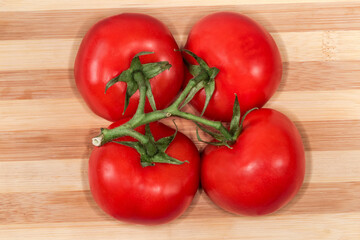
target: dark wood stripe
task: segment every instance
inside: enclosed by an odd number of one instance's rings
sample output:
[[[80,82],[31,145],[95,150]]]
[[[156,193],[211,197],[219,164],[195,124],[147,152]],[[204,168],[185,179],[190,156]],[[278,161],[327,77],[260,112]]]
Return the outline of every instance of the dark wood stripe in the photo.
[[[99,133],[100,129],[60,129],[62,130],[21,131],[1,132],[0,145],[1,152],[0,157],[0,161],[15,161],[38,160],[63,159],[84,158],[88,158],[92,149],[91,138],[95,136]]]
[[[0,223],[4,225],[9,224],[52,223],[61,222],[80,222],[107,221],[113,219],[101,211],[94,201],[89,191],[70,191],[68,192],[14,193],[4,193],[0,194]],[[346,182],[342,183],[311,183],[304,185],[297,196],[285,207],[274,214],[280,216],[287,216],[303,214],[324,214],[343,213],[360,212],[360,206],[357,199],[360,199],[360,182]],[[220,218],[224,217],[235,216],[220,209],[216,206],[205,196],[197,196],[188,210],[181,218],[188,218],[202,220],[210,218]]]
[[[59,70],[55,69],[51,69],[47,70],[32,70],[14,71],[0,72],[0,100],[24,99],[57,98],[70,98],[78,95],[76,88],[72,69],[63,69]]]
[[[337,183],[305,183],[297,196],[286,206],[277,213],[277,215],[314,214],[339,213],[345,213],[360,212],[360,206],[359,202],[360,196],[360,182],[356,181],[357,182]]]
[[[271,215],[278,216],[287,216],[305,214],[311,214],[312,216],[316,214],[352,213],[360,211],[360,205],[358,200],[360,197],[360,182],[352,182],[334,183],[328,182],[330,183],[305,183],[293,200],[281,209]],[[207,196],[203,197],[198,197],[194,199],[194,204],[191,205],[189,211],[189,217],[193,218],[206,219],[210,218],[239,217],[224,211],[214,204],[211,201]]]
[[[360,73],[359,62],[355,61],[339,61],[337,62],[294,62],[284,63],[284,72],[282,81],[278,91],[316,91],[354,89],[360,89]],[[46,70],[0,71],[0,100],[22,99],[61,98],[70,98],[75,96],[79,96],[78,92],[76,88],[73,73],[73,69],[50,69]]]
[[[99,133],[99,129],[71,129],[40,131],[21,131],[1,132],[0,145],[1,152],[0,157],[0,161],[25,161],[38,160],[84,158],[88,158],[92,149],[91,138],[95,136]],[[321,121],[317,122],[295,122],[302,136],[306,151],[342,151],[359,149],[360,143],[360,121]],[[196,140],[196,134],[194,131],[195,126],[184,120],[181,124],[178,118],[179,130],[188,135],[195,143],[199,149],[203,149],[205,145]],[[167,122],[171,125],[173,123]]]
[[[45,160],[68,159],[76,159],[83,158],[88,159],[93,148],[91,141],[91,138],[99,134],[100,130],[100,126],[99,128],[87,129],[66,129],[43,131],[45,130],[35,131],[21,131],[1,132],[0,145],[0,161],[30,161]],[[183,132],[195,140],[197,136],[187,131],[188,125],[182,125],[179,130],[184,130]],[[206,145],[196,140],[195,143],[199,149],[203,148]]]
[[[66,192],[31,193],[8,193],[0,194],[0,224],[33,223],[45,223],[68,222],[93,221],[99,221],[111,219],[98,208],[93,200],[90,191],[70,191]]]
[[[308,151],[337,151],[354,150],[359,149],[360,143],[360,121],[353,120],[343,121],[337,120],[339,121],[324,121],[294,122],[299,130],[304,142],[305,149]]]
[[[66,10],[44,11],[20,12],[0,12],[0,40],[25,39],[56,38],[67,38],[82,37],[91,25],[103,18],[124,12],[134,12],[145,13],[158,18],[168,25],[173,34],[187,34],[190,28],[200,17],[216,11],[236,11],[247,15],[258,21],[267,29],[271,32],[282,31],[302,31],[325,30],[351,30],[360,29],[360,3],[308,3],[302,4],[296,3],[294,4],[236,5],[214,6],[183,7],[163,8],[138,8],[134,9],[130,8],[84,10]],[[185,20],[183,16],[187,16]]]

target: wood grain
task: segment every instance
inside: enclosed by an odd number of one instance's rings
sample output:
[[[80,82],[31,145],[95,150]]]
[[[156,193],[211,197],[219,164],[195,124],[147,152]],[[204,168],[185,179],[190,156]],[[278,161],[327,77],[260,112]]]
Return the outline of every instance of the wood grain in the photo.
[[[278,91],[301,91],[333,90],[356,89],[360,89],[360,70],[358,61],[335,61],[329,62],[315,61],[313,62],[288,62],[284,63],[285,72]],[[32,99],[69,98],[79,95],[76,89],[73,73],[73,69],[47,69],[43,70],[32,70],[4,71],[0,72],[0,87],[1,89],[0,100],[11,100],[20,99],[18,100]]]
[[[236,11],[244,14],[262,23],[267,30],[271,32],[329,30],[341,30],[345,28],[348,30],[360,30],[360,4],[352,3],[330,3],[306,4],[302,4],[253,5],[240,5],[200,6],[195,8],[191,6],[186,6],[164,7],[153,5],[150,7],[136,7],[136,12],[141,13],[149,14],[163,21],[168,26],[173,33],[187,33],[198,16],[204,16],[210,13],[218,11]],[[0,36],[0,40],[25,39],[56,38],[74,38],[83,37],[87,30],[95,23],[101,19],[124,12],[135,12],[132,6],[125,6],[121,8],[97,9],[58,10],[42,11],[15,12],[0,11],[0,19],[4,19],[0,23],[0,27],[3,27],[4,34]],[[163,13],[167,11],[172,12],[176,11],[176,13],[170,17]],[[184,18],[185,15],[194,17]]]
[[[0,123],[3,131],[28,130],[43,130],[47,129],[51,130],[69,128],[73,129],[78,128],[87,128],[94,126],[108,125],[106,121],[98,117],[89,110],[80,98],[68,98],[64,99],[61,98],[57,99],[47,99],[45,102],[43,99],[21,100],[6,100],[0,101],[0,115],[5,117],[0,118]],[[317,91],[316,95],[311,91],[289,91],[276,93],[270,102],[265,106],[277,109],[285,113],[294,121],[315,121],[338,120],[360,120],[360,112],[352,109],[359,109],[360,105],[359,96],[360,90],[340,90],[336,91]],[[82,120],[87,118],[87,122]],[[57,110],[62,108],[62,111]]]
[[[303,32],[284,32],[272,34],[279,47],[284,62],[325,61],[345,61],[360,60],[360,46],[356,43],[356,39],[360,39],[360,31],[355,30],[353,31],[325,31]],[[29,70],[46,69],[61,69],[73,67],[76,51],[81,41],[80,38],[65,38],[61,39],[47,39],[25,40],[0,40],[0,53],[3,57],[0,60],[0,71],[18,70],[25,69]],[[186,39],[186,35],[175,35],[176,40],[179,42],[179,45],[183,45]],[[34,54],[36,54],[37,58],[33,58]]]
[[[0,156],[0,162],[7,161],[27,161],[68,159],[83,158],[87,158],[91,152],[92,146],[90,141],[91,137],[96,136],[99,132],[99,128],[86,128],[73,129],[39,130],[5,131],[1,131],[0,146],[2,153]],[[358,150],[360,145],[360,121],[325,121],[307,122],[295,122],[302,136],[306,151],[345,151]],[[188,121],[177,119],[176,121],[180,131],[192,139],[196,140],[196,135],[194,131],[195,126]],[[200,150],[206,145],[195,140],[195,143]],[[172,120],[163,120],[163,122],[171,127],[173,126]],[[23,154],[17,153],[20,148]],[[207,139],[201,133],[202,138]],[[107,126],[105,124],[99,126]]]
[[[213,0],[208,2],[204,1],[180,0],[173,0],[165,2],[162,0],[137,0],[129,2],[125,0],[116,1],[112,0],[105,0],[100,2],[95,0],[87,1],[86,8],[94,9],[115,8],[121,7],[124,8],[131,8],[135,10],[142,7],[150,8],[155,7],[169,7],[190,6],[194,7],[205,6],[218,6],[234,4],[241,5],[245,5],[249,2],[245,0],[228,0],[224,1],[220,0]],[[0,5],[2,11],[26,11],[66,9],[83,9],[85,4],[80,0],[62,0],[64,1],[51,0],[39,2],[35,4],[30,0],[3,0]],[[272,4],[281,3],[281,4],[288,3],[308,3],[306,2],[314,3],[314,0],[273,0]],[[315,0],[319,3],[342,2],[349,2],[346,0]],[[268,0],[253,0],[252,3],[258,5],[268,3]]]
[[[76,88],[72,69],[47,69],[45,70],[30,70],[8,71],[4,71],[0,72],[0,90],[1,88],[0,100],[23,99],[36,99],[40,98],[44,99],[55,98],[70,98],[78,95]]]
[[[350,30],[348,31],[324,31],[302,32],[277,32],[272,34],[278,46],[284,62],[328,61],[360,61],[360,46],[356,43],[360,38],[360,31],[356,30]],[[76,54],[77,49],[81,41],[81,38],[64,38],[60,39],[42,39],[20,40],[0,40],[0,53],[2,57],[0,60],[0,71],[19,70],[61,69],[72,68]],[[175,35],[175,37],[181,47],[186,41],[186,35]],[[36,54],[36,58],[32,57]]]
[[[87,174],[88,154],[84,154],[83,158],[77,158],[53,159],[49,158],[37,160],[27,161],[24,169],[24,161],[4,161],[0,162],[0,194],[13,193],[51,192],[75,191],[90,190],[87,179]],[[306,170],[305,184],[316,183],[327,183],[331,182],[336,183],[357,182],[360,167],[357,163],[360,150],[350,151],[339,151],[331,150],[329,151],[307,151],[306,154],[307,163]],[[338,171],[341,166],[342,171]]]
[[[106,231],[106,236],[112,239],[144,239],[144,235],[148,239],[160,240],[175,239],[181,240],[190,238],[199,240],[214,239],[229,239],[233,240],[238,239],[293,239],[297,240],[310,239],[325,239],[329,240],[348,239],[358,239],[360,234],[354,230],[358,225],[356,221],[357,217],[357,213],[336,213],[334,214],[291,216],[273,216],[257,218],[256,219],[243,217],[240,219],[234,216],[228,216],[219,222],[219,219],[207,219],[206,224],[198,220],[187,220],[179,219],[172,223],[168,224],[166,229],[160,226],[148,226],[128,225],[113,221],[56,223],[22,224],[7,225],[3,227],[2,232],[11,239],[18,239],[22,240],[25,234],[28,238],[39,239],[48,239],[49,236],[55,236],[60,239],[103,239]],[[338,229],[341,224],[345,225]],[[187,228],[190,224],[192,228]],[[313,226],[316,221],[316,227]],[[278,230],[281,225],[281,231]]]
[[[8,193],[0,194],[3,203],[7,208],[6,212],[0,211],[0,219],[5,220],[0,222],[2,224],[37,223],[78,222],[87,222],[107,220],[112,218],[99,210],[92,198],[90,191],[43,192],[23,193]],[[299,192],[298,197],[294,199],[294,203],[299,197],[301,201],[295,204],[291,204],[272,215],[292,215],[313,214],[313,209],[317,209],[316,214],[341,213],[349,213],[360,212],[360,205],[356,204],[360,196],[360,183],[356,182],[330,183],[312,183],[308,184]],[[211,203],[205,194],[200,194],[193,205],[187,210],[191,212],[191,220],[200,220],[205,218],[220,219],[224,218],[230,214],[220,209]],[[328,196],[321,201],[313,201],[313,198],[320,198],[324,195]],[[342,198],[338,198],[339,194]]]
[[[277,239],[332,239],[337,240],[360,239],[360,1],[324,0],[256,0],[252,1],[238,0],[191,1],[187,0],[151,1],[99,0],[66,0],[60,1],[0,0],[0,217],[0,239],[97,239]],[[99,118],[89,110],[77,91],[73,75],[73,63],[81,39],[92,24],[105,17],[123,12],[137,12],[149,14],[163,21],[170,29],[179,45],[183,46],[191,26],[203,16],[216,11],[236,11],[247,15],[260,23],[271,33],[279,47],[283,61],[284,75],[278,91],[266,106],[274,108],[288,115],[300,131],[306,151],[306,181],[297,197],[281,210],[271,215],[255,218],[231,215],[215,206],[200,189],[190,208],[178,219],[166,225],[146,227],[119,222],[104,214],[96,205],[91,196],[87,179],[87,162],[92,149],[90,138],[98,133],[100,127],[108,126],[109,122]],[[194,141],[200,152],[206,145],[196,140],[195,125],[189,121],[176,119],[179,129]],[[172,119],[164,119],[164,123],[172,127]],[[186,111],[195,112],[192,107],[187,106]]]
[[[318,61],[316,62],[294,62],[284,63],[283,66],[286,71],[283,76],[283,78],[278,91],[304,91],[332,90],[355,89],[360,89],[360,76],[359,61]]]

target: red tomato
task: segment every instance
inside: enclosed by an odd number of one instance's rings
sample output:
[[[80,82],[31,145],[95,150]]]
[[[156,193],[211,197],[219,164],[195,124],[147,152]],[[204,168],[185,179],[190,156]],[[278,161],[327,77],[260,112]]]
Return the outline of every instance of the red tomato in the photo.
[[[182,214],[190,204],[197,190],[199,182],[200,162],[199,154],[193,142],[179,131],[175,138],[165,152],[170,156],[182,161],[186,160],[190,162],[179,165],[175,165],[164,163],[155,163],[156,166],[142,167],[140,163],[140,156],[137,151],[132,148],[115,143],[108,143],[100,147],[95,147],[91,155],[89,163],[89,181],[92,194],[95,200],[104,211],[115,218],[124,221],[142,224],[158,224],[167,222],[176,218]],[[163,137],[169,136],[174,133],[174,130],[158,122],[150,123],[150,128],[156,140]],[[110,128],[121,125],[124,121],[111,124]],[[145,133],[144,126],[135,129],[140,132]],[[121,139],[129,141],[129,137]]]
[[[251,112],[245,119],[243,131],[231,149],[224,146],[221,147],[209,146],[205,149],[202,158],[201,180],[203,188],[210,198],[219,206],[228,211],[235,213],[249,215],[261,215],[273,212],[280,208],[290,201],[298,191],[302,184],[304,178],[305,166],[304,150],[301,137],[294,124],[284,115],[274,110],[268,109],[262,109]]]
[[[205,112],[204,116],[215,120],[230,121],[232,116],[232,108],[236,92],[240,104],[242,115],[248,110],[255,107],[262,107],[275,92],[280,82],[282,74],[282,64],[280,55],[276,44],[269,33],[262,27],[254,21],[247,17],[236,13],[225,12],[221,12],[206,16],[194,25],[188,37],[185,48],[193,52],[203,59],[209,66],[218,68],[220,71],[215,79],[216,86],[214,94]],[[201,112],[203,108],[206,96],[204,90],[201,90],[194,98],[191,103],[197,110]],[[184,57],[193,64],[196,63],[185,53]],[[187,80],[192,77],[188,72]]]
[[[93,26],[86,35],[83,40],[77,54],[74,70],[76,83],[81,94],[90,108],[98,115],[110,121],[115,121],[127,116],[131,116],[135,113],[138,103],[139,95],[138,91],[133,95],[124,116],[122,115],[124,106],[126,83],[122,82],[118,82],[113,86],[104,94],[106,82],[118,75],[123,71],[129,68],[132,59],[134,55],[142,51],[156,52],[153,54],[140,57],[141,62],[145,63],[163,61],[167,61],[173,66],[150,80],[155,101],[158,109],[165,108],[173,99],[177,94],[183,82],[183,63],[181,53],[174,51],[178,47],[172,35],[165,25],[155,18],[142,14],[135,14],[125,13],[104,19]],[[147,101],[146,107],[146,111],[151,111],[150,105]]]

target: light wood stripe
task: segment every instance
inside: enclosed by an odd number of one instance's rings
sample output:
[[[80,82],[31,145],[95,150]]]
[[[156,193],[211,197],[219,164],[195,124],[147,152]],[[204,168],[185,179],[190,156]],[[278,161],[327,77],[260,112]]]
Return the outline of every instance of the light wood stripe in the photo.
[[[187,6],[162,8],[162,6],[149,8],[143,7],[137,7],[135,12],[152,15],[167,24],[173,33],[185,34],[190,31],[191,26],[201,17],[216,11],[235,11],[246,15],[261,23],[269,32],[290,31],[331,30],[341,30],[345,28],[348,30],[360,30],[360,4],[352,3],[313,3],[311,4],[302,4],[242,5],[200,6],[195,8]],[[82,37],[89,28],[98,21],[103,18],[125,12],[134,12],[134,8],[125,5],[123,8],[97,9],[84,9],[76,10],[21,12],[0,12],[0,19],[4,19],[0,24],[0,40],[34,39],[47,38],[77,38]],[[184,18],[185,15],[193,17]]]
[[[359,177],[360,167],[357,163],[359,160],[360,150],[350,150],[348,151],[312,151],[306,152],[306,163],[307,165],[305,181],[308,182],[318,183],[335,182],[345,182],[360,181],[360,175]],[[341,171],[338,170],[341,168]]]
[[[40,40],[9,40],[0,41],[0,71],[19,70],[46,69],[60,69],[73,68],[74,59],[80,43],[81,39],[42,39]]]
[[[64,0],[60,1],[53,0],[36,2],[36,3],[30,0],[3,0],[0,4],[0,11],[25,11],[48,10],[77,9],[81,9],[85,8],[90,9],[119,8],[119,7],[136,9],[143,8],[164,7],[164,1],[160,0],[138,0],[129,2],[125,0],[115,1],[117,0],[104,0],[100,2],[96,0],[88,0],[85,6],[81,0]],[[224,4],[233,5],[235,4],[240,5],[245,5],[249,3],[247,0],[228,0],[225,2],[221,0],[214,0],[206,2],[202,1],[200,2],[196,2],[189,0],[171,0],[166,2],[166,6],[170,7],[193,6],[194,8],[198,6],[220,6]],[[320,3],[343,2],[348,2],[348,0],[272,0],[271,4],[290,3]],[[250,3],[254,5],[268,4],[270,2],[266,0],[254,0]]]
[[[0,193],[21,192],[45,192],[68,191],[74,191],[89,190],[87,178],[87,167],[88,159],[65,159],[63,160],[30,161],[25,163],[26,167],[24,167],[24,162],[15,161],[5,162],[0,162]]]
[[[340,214],[336,213],[334,214],[308,215],[296,216],[276,216],[272,215],[263,217],[249,217],[229,215],[220,221],[217,219],[205,218],[200,221],[198,219],[192,220],[191,216],[183,217],[168,224],[160,226],[151,226],[133,225],[111,220],[98,222],[81,222],[51,223],[27,224],[15,224],[0,226],[0,233],[5,239],[18,240],[23,240],[25,235],[29,239],[45,240],[52,239],[71,240],[76,239],[93,240],[104,239],[105,236],[110,239],[125,239],[143,240],[145,235],[148,240],[165,240],[172,239],[181,240],[185,239],[204,240],[233,239],[254,239],[259,240],[266,239],[270,240],[289,239],[295,240],[314,239],[339,240],[339,239],[348,240],[356,239],[360,238],[357,219],[360,217],[359,213],[348,213]],[[278,229],[281,225],[281,231]],[[190,224],[191,228],[187,228]]]
[[[109,126],[108,122],[95,115],[85,104],[80,98],[71,98],[69,99],[49,99],[45,101],[43,99],[29,100],[8,100],[0,101],[0,115],[3,116],[0,120],[0,124],[4,124],[1,130],[19,131],[24,130],[28,130],[63,129],[67,128],[71,129],[80,128],[90,128],[96,126]]]
[[[92,147],[90,139],[98,134],[100,127],[106,127],[107,123],[96,128],[81,128],[76,130],[68,129],[44,130],[37,130],[1,132],[0,145],[1,152],[0,157],[0,161],[28,161],[51,160],[76,159],[82,158],[86,159],[89,157]],[[295,122],[303,139],[304,144],[306,151],[350,151],[359,149],[360,143],[360,121],[323,121],[318,122]],[[198,141],[194,130],[196,126],[188,121],[180,119],[176,119],[179,130],[191,138],[200,150],[204,148],[205,144]],[[161,121],[173,128],[172,120],[169,119]],[[200,132],[202,139],[209,140],[211,139]],[[21,153],[19,156],[19,149],[21,149]]]
[[[333,62],[327,61],[325,62],[294,62],[284,63],[283,66],[284,71],[282,80],[278,91],[300,91],[304,90],[309,91],[318,91],[350,89],[360,89],[360,74],[359,61],[353,61],[341,62],[335,61]]]
[[[289,116],[294,121],[314,121],[337,120],[351,120],[360,119],[360,112],[355,110],[360,108],[360,100],[359,96],[360,94],[359,90],[340,90],[336,91],[297,91],[277,92],[265,106],[268,107],[273,108],[282,112]]]
[[[313,32],[296,32],[274,33],[272,34],[280,50],[283,60],[291,62],[294,61],[325,61],[348,60],[357,60],[360,52],[360,46],[356,44],[359,39],[360,41],[360,31],[315,31]]]
[[[325,31],[303,32],[284,32],[272,34],[279,47],[284,62],[324,61],[349,61],[360,60],[360,47],[356,40],[360,40],[360,31]],[[80,38],[70,39],[48,39],[26,40],[0,40],[0,71],[19,70],[48,69],[61,69],[72,68],[78,47],[81,40]],[[175,35],[176,39],[181,47],[186,40],[186,35]]]
[[[2,206],[0,210],[0,224],[5,225],[10,224],[39,223],[76,222],[108,221],[111,218],[99,209],[93,199],[89,191],[65,191],[67,192],[11,193],[0,193],[0,202]],[[357,203],[360,196],[360,182],[334,183],[313,183],[305,184],[292,202],[276,213],[272,216],[286,216],[309,214],[351,213],[360,212],[360,205]],[[209,201],[203,192],[192,204],[186,215],[193,220],[213,219],[223,219],[229,217],[229,214],[221,210]]]
[[[31,192],[52,192],[89,190],[87,168],[88,170],[88,157],[82,156],[78,159],[72,159],[29,161],[25,163],[22,161],[16,161],[0,162],[0,193]],[[351,182],[360,181],[360,175],[359,177],[360,168],[357,164],[360,151],[312,151],[306,153],[306,160],[307,164],[305,182],[307,184],[311,183],[344,182]],[[342,171],[338,171],[340,167]]]
[[[284,63],[284,75],[278,91],[300,91],[304,90],[308,91],[329,90],[360,89],[360,70],[358,61],[348,61],[340,62],[337,61],[333,62],[296,62]],[[30,99],[69,98],[79,95],[75,85],[73,73],[73,69],[50,69],[48,70],[30,70],[8,71],[0,72],[0,90],[1,88],[0,100]]]

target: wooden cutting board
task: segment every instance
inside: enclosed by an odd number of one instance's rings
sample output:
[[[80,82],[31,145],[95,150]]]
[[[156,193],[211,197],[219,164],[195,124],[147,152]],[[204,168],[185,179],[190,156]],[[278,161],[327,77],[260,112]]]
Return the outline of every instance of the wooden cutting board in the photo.
[[[0,239],[157,239],[354,239],[360,239],[360,1],[284,0],[268,1],[222,0],[207,1],[181,0],[154,1],[96,0],[86,1],[78,0],[0,0],[0,233]],[[166,225],[147,227],[123,223],[110,218],[97,207],[90,194],[87,179],[87,162],[92,147],[90,140],[107,122],[94,115],[86,106],[76,90],[73,75],[74,57],[82,37],[92,24],[104,17],[123,12],[137,12],[149,14],[158,18],[168,25],[181,47],[184,43],[189,29],[201,17],[212,12],[224,10],[237,11],[252,17],[266,27],[271,33],[280,48],[284,64],[284,76],[279,90],[267,105],[288,115],[297,125],[305,142],[307,164],[305,182],[300,192],[292,202],[276,213],[262,217],[250,217],[236,216],[223,211],[210,202],[203,191],[198,193],[191,206],[182,217]],[[196,141],[193,125],[187,121],[177,120],[180,129],[195,141],[201,150],[204,146]]]

